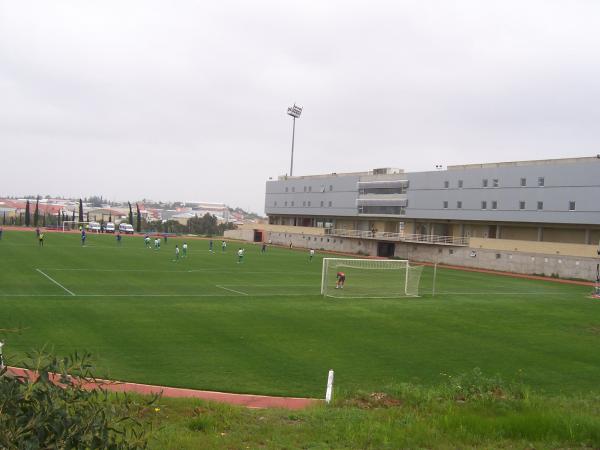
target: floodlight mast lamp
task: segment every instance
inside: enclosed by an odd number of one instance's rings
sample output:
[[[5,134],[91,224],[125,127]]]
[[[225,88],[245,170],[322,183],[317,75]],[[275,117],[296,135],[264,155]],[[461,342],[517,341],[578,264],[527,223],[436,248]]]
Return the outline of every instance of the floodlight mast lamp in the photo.
[[[294,104],[292,107],[288,107],[287,114],[293,117],[293,132],[292,139],[291,156],[290,173],[290,177],[293,176],[293,166],[294,150],[295,128],[295,120],[300,117],[303,108],[298,106]]]

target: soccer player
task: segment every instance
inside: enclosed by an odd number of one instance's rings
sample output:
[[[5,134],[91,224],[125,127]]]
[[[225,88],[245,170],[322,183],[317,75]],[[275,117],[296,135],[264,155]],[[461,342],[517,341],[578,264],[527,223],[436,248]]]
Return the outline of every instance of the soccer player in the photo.
[[[150,237],[147,235],[145,235],[144,241],[146,249],[147,248],[151,247],[150,246]]]
[[[122,245],[121,244],[122,237],[119,231],[116,236],[116,238],[118,245]]]
[[[266,251],[266,243],[264,242],[263,241],[261,249],[261,253],[265,253]]]
[[[3,229],[4,228],[0,227],[0,240],[2,240],[2,237]]]
[[[341,288],[339,289],[343,289],[346,277],[344,272],[337,272],[336,277],[337,280],[336,285],[336,289]]]
[[[187,249],[188,247],[186,242],[184,242],[182,248],[182,257],[186,257],[187,255]]]
[[[82,247],[83,246],[85,246],[86,234],[86,233],[85,229],[82,229],[81,234]]]
[[[156,250],[160,249],[160,238],[158,237],[156,237],[154,242],[154,246]]]
[[[315,251],[314,249],[310,249],[309,254],[309,261],[312,261],[313,257],[314,257]]]
[[[238,259],[237,263],[242,263],[243,261],[244,254],[244,250],[241,248],[240,247],[237,253]]]
[[[41,231],[38,236],[39,244],[39,246],[43,247],[44,245],[44,235]]]
[[[175,260],[178,261],[179,259],[180,250],[178,246],[179,245],[176,245],[175,250]]]
[[[213,241],[212,238],[209,242],[209,252],[211,252],[212,254],[213,250]]]
[[[227,244],[225,240],[223,240],[222,243],[222,252],[225,252],[226,250]]]
[[[166,245],[167,243],[167,234],[164,235],[164,241]],[[160,246],[160,239],[159,241],[159,248]]]

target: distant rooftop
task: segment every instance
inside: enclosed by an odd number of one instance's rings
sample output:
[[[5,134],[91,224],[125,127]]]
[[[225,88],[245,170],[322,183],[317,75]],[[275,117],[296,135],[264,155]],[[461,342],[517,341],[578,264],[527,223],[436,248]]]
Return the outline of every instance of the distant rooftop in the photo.
[[[392,168],[377,168],[369,171],[357,172],[351,172],[337,173],[335,172],[327,174],[310,175],[294,176],[282,175],[278,177],[278,180],[299,179],[312,178],[310,179],[319,178],[328,178],[332,176],[357,176],[380,175],[386,175],[399,174],[404,173],[404,169]]]
[[[593,157],[562,158],[553,159],[517,161],[492,163],[456,165],[447,166],[447,170],[460,170],[465,169],[488,168],[511,167],[534,165],[553,165],[569,163],[600,162],[600,155]]]

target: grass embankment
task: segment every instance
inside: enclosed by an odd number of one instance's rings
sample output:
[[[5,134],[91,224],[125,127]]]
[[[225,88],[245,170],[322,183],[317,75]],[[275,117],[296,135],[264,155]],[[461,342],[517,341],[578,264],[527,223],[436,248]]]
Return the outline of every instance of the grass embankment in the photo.
[[[161,449],[328,448],[383,449],[414,448],[600,448],[600,398],[596,396],[547,396],[531,392],[519,385],[507,385],[497,378],[486,378],[476,370],[467,375],[453,379],[435,388],[424,388],[406,384],[371,393],[340,394],[331,406],[321,405],[303,411],[263,410],[251,410],[225,405],[190,400],[160,399],[160,412],[155,413],[151,447]]]

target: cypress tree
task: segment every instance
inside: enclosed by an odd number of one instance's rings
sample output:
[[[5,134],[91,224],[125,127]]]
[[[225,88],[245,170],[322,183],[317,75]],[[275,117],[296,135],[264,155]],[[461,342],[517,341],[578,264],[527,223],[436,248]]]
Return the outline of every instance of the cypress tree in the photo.
[[[29,200],[27,200],[25,210],[25,225],[28,226],[30,225],[30,204]]]
[[[130,202],[128,202],[129,208],[129,223],[133,225],[133,217],[132,206]]]
[[[82,200],[80,197],[79,202],[79,221],[82,222],[83,222],[84,218],[83,213],[83,209]]]
[[[137,231],[138,233],[141,232],[141,217],[139,205],[136,202],[136,208],[137,216],[136,221],[137,219]]]
[[[36,203],[35,207],[33,220],[34,222],[34,226],[37,227],[39,223],[39,197],[36,198]]]

